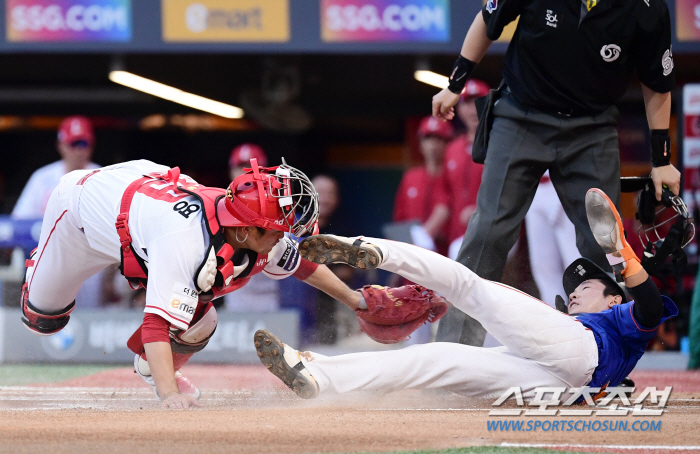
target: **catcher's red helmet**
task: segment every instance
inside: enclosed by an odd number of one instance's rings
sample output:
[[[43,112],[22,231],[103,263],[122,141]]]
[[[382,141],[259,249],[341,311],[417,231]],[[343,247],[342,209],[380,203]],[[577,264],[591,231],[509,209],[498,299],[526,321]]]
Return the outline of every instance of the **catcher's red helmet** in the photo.
[[[282,165],[275,167],[258,167],[257,159],[253,158],[251,162],[251,168],[244,169],[245,173],[236,178],[229,186],[225,197],[218,202],[217,213],[220,224],[225,227],[252,226],[288,232],[298,237],[313,232],[318,218],[318,195],[308,177],[297,169],[287,165],[284,161]]]

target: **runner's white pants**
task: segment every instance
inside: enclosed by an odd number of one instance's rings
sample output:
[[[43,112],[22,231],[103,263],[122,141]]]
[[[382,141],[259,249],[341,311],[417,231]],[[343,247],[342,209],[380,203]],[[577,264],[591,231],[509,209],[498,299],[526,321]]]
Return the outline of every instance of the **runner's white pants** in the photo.
[[[432,252],[408,244],[371,238],[365,240],[380,246],[384,254],[384,260],[380,268],[395,273],[441,294],[456,307],[479,321],[504,347],[482,348],[450,343],[436,343],[413,346],[400,350],[351,354],[329,357],[310,352],[302,361],[318,382],[322,392],[377,391],[387,392],[404,389],[440,388],[470,396],[490,396],[501,393],[510,387],[519,386],[525,394],[538,386],[560,386],[579,387],[589,383],[598,360],[597,346],[592,333],[579,322],[527,294],[502,284],[482,279],[462,265]]]
[[[49,199],[43,221],[39,243],[34,260],[34,266],[28,268],[26,275],[29,291],[29,301],[38,309],[50,312],[60,311],[74,301],[82,285],[87,279],[108,266],[119,262],[113,258],[91,248],[83,231],[78,210],[79,194],[83,186],[76,184],[90,170],[71,172],[63,177]]]

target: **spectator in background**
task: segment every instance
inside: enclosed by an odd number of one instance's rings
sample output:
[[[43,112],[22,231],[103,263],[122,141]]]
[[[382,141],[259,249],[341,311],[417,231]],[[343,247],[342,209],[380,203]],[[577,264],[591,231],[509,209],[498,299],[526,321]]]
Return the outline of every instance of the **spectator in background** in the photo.
[[[244,143],[233,149],[229,158],[229,177],[231,181],[244,173],[243,169],[250,166],[250,160],[253,158],[257,159],[258,165],[261,167],[267,167],[268,162],[267,155],[261,147],[255,144],[249,143]]]
[[[446,145],[452,137],[453,129],[450,123],[440,121],[432,117],[426,117],[421,120],[417,133],[420,141],[420,151],[424,159],[423,165],[410,168],[404,174],[396,194],[394,205],[393,222],[410,221],[414,220],[420,223],[437,247],[426,244],[417,245],[435,250],[444,254],[447,248],[446,239],[444,232],[445,218],[438,218],[434,214],[436,186],[439,181],[444,159]]]
[[[319,214],[318,225],[321,233],[327,233],[336,232],[335,226],[330,226],[332,217],[340,203],[339,186],[336,179],[328,175],[321,174],[314,177],[312,181],[319,195]]]
[[[91,161],[95,145],[95,138],[92,124],[88,118],[81,116],[71,116],[63,120],[58,130],[56,146],[61,159],[38,169],[34,171],[24,188],[11,214],[14,219],[42,219],[50,196],[62,177],[71,171],[83,169],[98,169],[99,165]],[[102,276],[100,272],[84,282],[76,298],[76,303],[84,307],[99,307],[102,303],[101,284]]]
[[[323,344],[334,344],[350,335],[361,332],[355,313],[344,305],[324,293],[305,285],[312,291],[312,311],[311,316],[315,321],[314,341]],[[340,192],[339,185],[336,179],[326,174],[319,174],[311,180],[319,195],[319,214],[318,225],[320,233],[343,234],[345,227],[333,221],[334,215],[340,203]],[[354,282],[356,274],[351,267],[344,265],[329,265],[328,268],[342,281],[352,288],[357,287]]]
[[[530,263],[532,274],[540,294],[540,299],[554,308],[556,295],[566,295],[560,278],[563,274],[566,267],[580,256],[576,243],[576,233],[574,225],[567,216],[561,203],[547,171],[541,178],[539,185],[531,206],[526,215],[525,220]]]
[[[56,146],[61,159],[38,169],[31,176],[24,188],[12,212],[12,217],[16,219],[39,219],[43,218],[48,200],[54,188],[58,186],[59,181],[65,174],[74,170],[99,168],[100,166],[91,161],[95,144],[95,140],[92,125],[89,119],[81,116],[74,116],[64,119],[59,128]]]
[[[230,293],[224,296],[223,300],[226,310],[236,312],[271,312],[279,310],[280,304],[279,281],[267,278],[261,274],[252,276],[248,284],[235,292]],[[257,159],[258,165],[265,168],[268,163],[267,155],[260,146],[250,143],[245,143],[233,148],[229,158],[229,176],[232,181],[243,173],[243,168],[250,167],[250,160],[253,158]]]
[[[446,146],[442,175],[438,184],[436,196],[436,205],[434,211],[431,215],[432,222],[427,226],[429,235],[435,236],[436,231],[443,228],[443,223],[447,222],[447,240],[449,244],[448,256],[455,260],[470,218],[476,209],[476,199],[482,176],[483,165],[474,163],[471,154],[474,138],[478,124],[478,116],[474,100],[479,97],[486,96],[490,89],[486,82],[470,78],[461,94],[456,110],[456,114],[465,127],[465,131]]]

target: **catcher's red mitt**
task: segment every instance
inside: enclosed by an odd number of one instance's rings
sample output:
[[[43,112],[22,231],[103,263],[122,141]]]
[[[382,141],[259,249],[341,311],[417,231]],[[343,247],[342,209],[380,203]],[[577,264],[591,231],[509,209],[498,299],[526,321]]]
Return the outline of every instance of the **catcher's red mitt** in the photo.
[[[362,331],[379,343],[392,344],[408,339],[411,333],[426,322],[435,322],[445,315],[450,306],[449,302],[432,291],[418,285],[408,285],[396,288],[389,288],[375,285],[371,286],[367,285],[360,290],[367,304],[368,310],[358,309],[356,311]]]

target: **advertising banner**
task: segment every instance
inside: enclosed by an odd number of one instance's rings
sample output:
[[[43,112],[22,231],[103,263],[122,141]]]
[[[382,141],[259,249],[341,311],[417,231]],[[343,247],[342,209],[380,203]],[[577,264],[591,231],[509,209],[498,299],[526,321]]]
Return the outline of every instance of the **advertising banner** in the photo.
[[[676,0],[675,6],[676,12],[676,33],[678,41],[696,41],[700,42],[700,0]]]
[[[136,310],[82,310],[78,309],[71,314],[70,322],[63,330],[51,336],[41,336],[31,333],[20,320],[21,314],[20,309],[0,309],[0,362],[25,363],[133,363],[134,354],[126,347],[126,342],[143,321],[143,312]],[[253,342],[253,337],[256,330],[263,328],[270,330],[292,345],[298,344],[299,334],[299,317],[296,311],[281,311],[269,313],[239,313],[225,312],[219,313],[218,326],[208,345],[191,359],[193,363],[259,363]]]
[[[163,40],[167,42],[287,42],[290,38],[289,7],[288,0],[162,0],[162,18]]]
[[[30,251],[38,245],[42,223],[42,219],[30,220],[21,220],[13,219],[8,215],[0,215],[0,248],[8,248],[21,247]]]
[[[321,37],[324,42],[344,42],[373,41],[377,42],[392,41],[450,41],[450,0],[321,0]]]
[[[683,88],[683,159],[683,184],[682,197],[688,207],[690,214],[694,215],[700,207],[700,84],[686,84]],[[696,239],[688,246],[686,251],[691,262],[695,261],[698,252],[697,248],[698,240],[696,234]]]
[[[6,37],[9,42],[74,42],[97,41],[129,41],[132,36],[131,0],[6,0]]]

